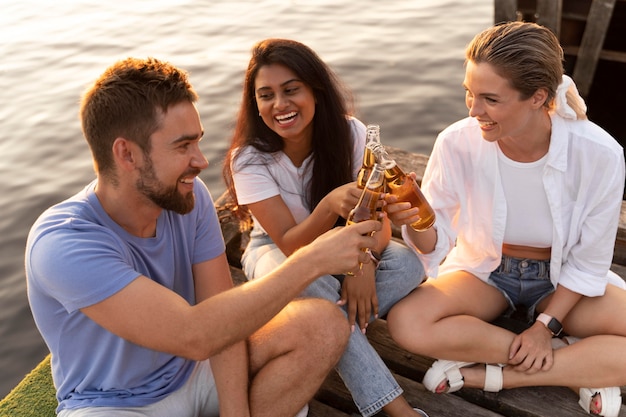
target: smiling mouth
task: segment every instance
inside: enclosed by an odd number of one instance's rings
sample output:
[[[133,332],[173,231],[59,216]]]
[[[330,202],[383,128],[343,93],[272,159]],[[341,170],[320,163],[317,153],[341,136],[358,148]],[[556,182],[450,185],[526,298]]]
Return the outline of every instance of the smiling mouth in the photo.
[[[297,115],[298,113],[294,111],[289,113],[277,116],[275,116],[275,120],[280,124],[285,124],[289,122],[294,119]]]
[[[492,122],[487,122],[479,121],[480,126],[483,127],[488,127],[496,125],[498,123],[491,121]]]
[[[188,172],[184,173],[182,177],[180,178],[179,182],[185,184],[193,184],[195,178],[200,174],[201,170],[197,169],[189,169]]]

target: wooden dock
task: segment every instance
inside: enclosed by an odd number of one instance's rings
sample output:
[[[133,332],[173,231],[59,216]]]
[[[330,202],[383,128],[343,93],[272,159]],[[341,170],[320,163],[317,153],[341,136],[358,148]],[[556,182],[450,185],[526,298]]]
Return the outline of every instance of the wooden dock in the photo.
[[[424,409],[432,417],[561,417],[590,416],[577,404],[578,396],[572,390],[560,387],[539,387],[504,390],[498,393],[488,393],[478,389],[465,388],[454,394],[437,395],[426,390],[421,383],[424,374],[434,359],[413,354],[401,349],[389,336],[385,320],[378,319],[368,327],[367,335],[372,344],[392,371],[405,392],[405,396],[412,405]],[[0,403],[0,417],[53,417],[56,404],[50,371],[49,355]],[[310,405],[309,417],[342,417],[358,415],[349,393],[334,370],[328,377]],[[234,282],[239,286],[246,282],[245,277],[240,267],[241,254],[249,233],[240,231],[238,223],[231,212],[232,204],[227,195],[224,194],[215,201],[227,248],[227,252]],[[415,171],[420,181],[427,161],[427,156],[409,153],[399,149],[387,147],[390,154],[406,171]],[[623,205],[615,253],[613,270],[626,278],[626,209]],[[524,323],[501,319],[497,323],[517,331],[524,329]],[[626,408],[623,404],[620,416],[626,417]],[[399,231],[396,227],[393,232],[395,238],[399,238]],[[626,387],[622,387],[622,397],[626,398]]]

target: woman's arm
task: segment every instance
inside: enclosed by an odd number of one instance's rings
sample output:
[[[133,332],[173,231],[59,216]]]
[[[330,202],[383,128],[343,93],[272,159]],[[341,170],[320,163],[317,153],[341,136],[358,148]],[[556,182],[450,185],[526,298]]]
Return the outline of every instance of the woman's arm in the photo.
[[[283,253],[288,256],[299,248],[310,243],[320,235],[331,229],[335,224],[339,216],[345,218],[357,202],[361,191],[356,187],[355,183],[349,183],[335,189],[322,199],[310,215],[300,223],[296,222],[291,212],[283,200],[279,195],[254,203],[248,204],[248,208]]]

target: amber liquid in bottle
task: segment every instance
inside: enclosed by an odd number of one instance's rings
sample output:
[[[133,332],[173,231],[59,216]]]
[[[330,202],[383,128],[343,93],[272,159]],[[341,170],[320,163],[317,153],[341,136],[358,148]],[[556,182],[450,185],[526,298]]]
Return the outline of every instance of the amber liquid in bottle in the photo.
[[[377,160],[376,152],[380,149],[381,145],[380,140],[380,126],[371,124],[367,126],[366,137],[366,141],[362,166],[357,177],[357,186],[362,189],[364,188],[367,181]]]
[[[362,191],[357,204],[350,212],[347,219],[346,224],[348,226],[352,224],[368,220],[381,220],[377,210],[380,197],[384,187],[385,172],[384,167],[378,164],[374,164],[365,186]],[[351,272],[348,272],[347,275],[355,275]],[[362,269],[362,264],[359,264],[359,269]],[[363,251],[369,250],[364,247]]]
[[[368,220],[377,220],[378,218],[377,206],[380,196],[380,192],[364,188],[358,204],[351,211],[347,220],[347,225]]]
[[[347,225],[367,220],[375,220],[379,219],[377,208],[380,197],[384,187],[385,175],[385,170],[383,166],[375,163],[360,196],[358,202],[348,215]]]
[[[391,161],[386,167],[385,174],[386,182],[389,192],[398,197],[398,201],[411,203],[411,207],[418,207],[420,219],[410,225],[415,231],[424,231],[431,227],[435,221],[435,214],[432,208],[424,196],[416,182],[410,175],[405,174],[395,161]]]

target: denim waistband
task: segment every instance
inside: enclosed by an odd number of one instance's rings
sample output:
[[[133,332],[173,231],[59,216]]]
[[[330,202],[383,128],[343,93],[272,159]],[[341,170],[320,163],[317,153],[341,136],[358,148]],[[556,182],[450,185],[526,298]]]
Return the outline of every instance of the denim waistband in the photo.
[[[503,255],[498,271],[508,273],[517,270],[521,272],[536,265],[537,269],[537,274],[538,278],[549,276],[550,266],[550,260],[537,260],[524,258],[520,258]]]

